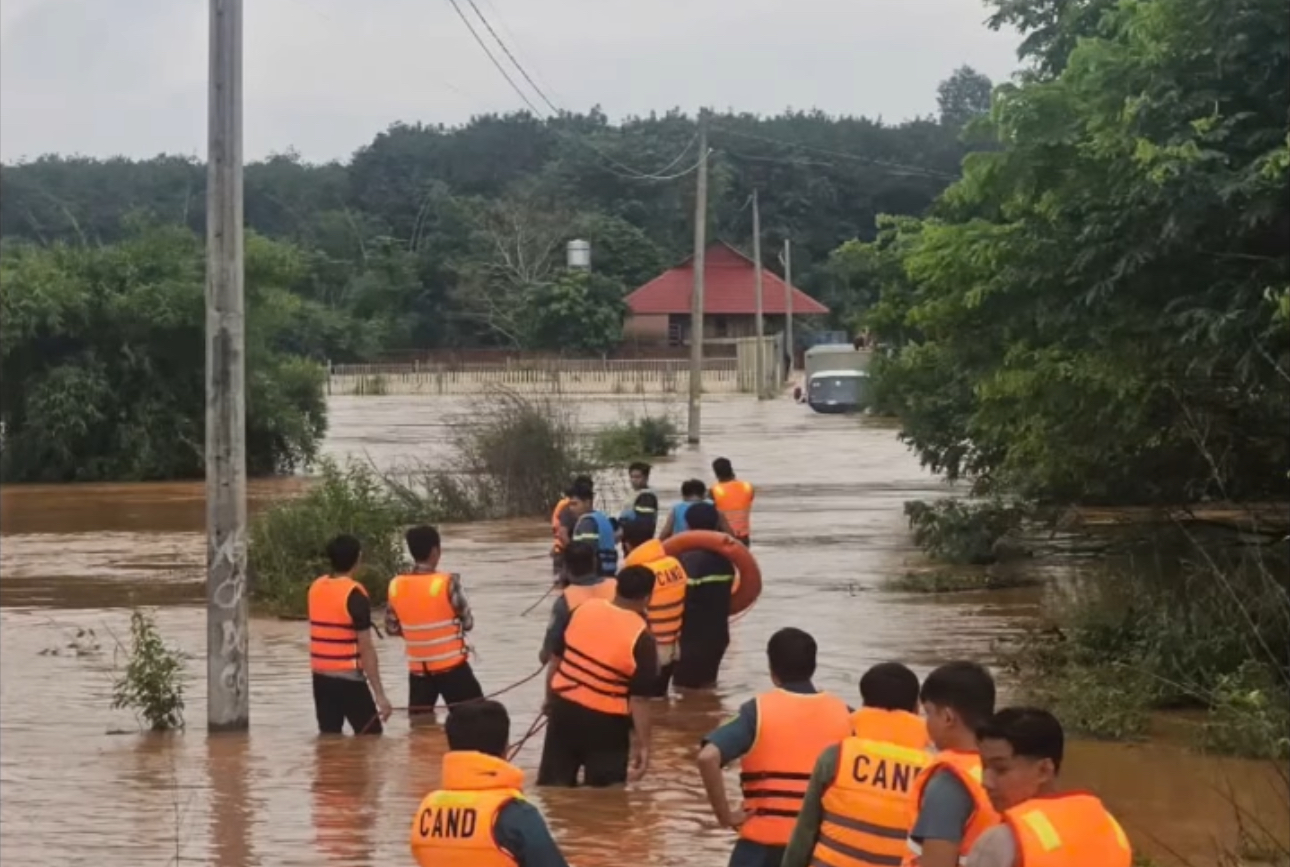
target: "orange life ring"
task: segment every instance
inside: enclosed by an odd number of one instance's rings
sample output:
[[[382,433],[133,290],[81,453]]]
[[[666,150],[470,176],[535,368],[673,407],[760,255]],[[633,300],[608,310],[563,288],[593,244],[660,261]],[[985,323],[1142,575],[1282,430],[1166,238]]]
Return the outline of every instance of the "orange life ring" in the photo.
[[[749,549],[732,536],[720,532],[705,530],[689,530],[669,537],[662,542],[666,553],[672,556],[691,550],[707,550],[726,558],[735,566],[736,572],[731,601],[731,616],[739,614],[752,606],[759,597],[762,589],[762,579],[759,566]]]

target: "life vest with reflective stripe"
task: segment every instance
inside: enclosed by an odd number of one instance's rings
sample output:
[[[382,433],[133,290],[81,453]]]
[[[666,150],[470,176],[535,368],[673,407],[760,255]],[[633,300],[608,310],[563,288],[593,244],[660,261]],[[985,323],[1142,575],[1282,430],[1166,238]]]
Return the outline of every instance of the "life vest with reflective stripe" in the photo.
[[[632,551],[624,561],[624,566],[644,565],[655,574],[655,583],[650,599],[647,618],[651,632],[660,647],[672,645],[678,640],[682,625],[688,581],[688,577],[682,565],[676,558],[666,554],[662,543],[657,540],[650,540]]]
[[[577,607],[572,613],[564,635],[565,649],[551,681],[552,691],[567,700],[601,713],[627,717],[630,713],[629,686],[636,671],[635,644],[648,625],[640,615],[600,599],[592,599]]]
[[[589,543],[595,545],[598,553],[599,572],[602,576],[611,577],[617,573],[618,553],[614,529],[607,516],[596,509],[579,518],[579,524],[587,517],[594,522],[595,532],[578,532],[576,524],[573,540]]]
[[[499,758],[476,752],[456,751],[443,755],[442,789],[432,792],[422,800],[413,819],[410,838],[412,854],[419,867],[518,867],[518,858],[497,843],[494,830],[500,811],[510,803],[524,798],[520,790],[523,780],[523,772]]]
[[[851,718],[857,734],[841,742],[836,776],[822,798],[823,815],[812,862],[823,867],[899,867],[906,852],[908,831],[914,818],[911,814],[911,794],[916,779],[932,761],[925,722],[915,714],[864,707]]]
[[[567,496],[558,501],[553,510],[551,516],[551,524],[553,539],[552,554],[559,554],[564,550],[564,546],[559,537],[559,531],[561,527],[561,523],[560,519],[563,512],[569,505],[571,501]]]
[[[749,818],[739,827],[739,836],[750,841],[772,846],[786,846],[790,838],[816,761],[823,750],[847,737],[851,732],[850,711],[842,700],[828,693],[799,694],[777,689],[756,697],[757,730],[753,748],[740,760],[743,807]]]
[[[946,771],[954,774],[964,786],[973,800],[974,810],[964,830],[964,835],[960,845],[960,863],[964,863],[969,852],[977,840],[986,830],[1000,823],[1001,818],[992,805],[982,783],[982,765],[979,753],[948,750],[939,753],[915,782],[912,800],[912,812],[911,829],[921,807],[925,787],[934,774],[940,771]],[[904,867],[918,867],[922,845],[910,838]]]
[[[396,576],[389,584],[388,602],[398,619],[403,639],[409,670],[413,672],[436,673],[450,670],[467,661],[468,653],[461,621],[452,603],[451,594],[452,575],[444,573],[413,573]]]
[[[612,602],[616,595],[617,582],[615,578],[602,578],[594,584],[589,585],[571,584],[563,590],[563,595],[570,612],[590,599],[600,599]]]
[[[719,482],[710,489],[712,500],[720,513],[724,516],[734,535],[745,538],[750,537],[750,514],[755,495],[753,486],[745,481],[736,479],[728,482]]]
[[[1011,830],[1017,843],[1019,865],[1026,867],[1085,867],[1090,864],[1099,867],[1131,867],[1132,851],[1126,834],[1118,822],[1097,797],[1087,792],[1071,792],[1031,799],[1005,812],[1004,820]]]
[[[354,672],[361,669],[357,634],[347,606],[350,593],[356,590],[367,596],[367,591],[361,584],[349,577],[333,577],[324,575],[314,580],[309,589],[307,599],[310,633],[311,670],[322,673]]]

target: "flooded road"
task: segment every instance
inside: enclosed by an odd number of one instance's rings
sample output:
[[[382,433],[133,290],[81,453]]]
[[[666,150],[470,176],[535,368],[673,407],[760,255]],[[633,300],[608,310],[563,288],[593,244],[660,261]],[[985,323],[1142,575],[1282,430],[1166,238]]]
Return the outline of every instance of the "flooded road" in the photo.
[[[206,737],[204,704],[203,507],[201,484],[16,487],[4,490],[0,513],[0,862],[42,867],[83,861],[90,840],[96,867],[137,867],[183,863],[241,867],[411,865],[407,837],[415,805],[438,781],[444,737],[438,727],[413,730],[397,715],[384,738],[323,740],[315,736],[304,624],[256,619],[251,634],[252,722],[249,736]],[[575,867],[632,865],[724,866],[734,837],[714,826],[692,762],[698,739],[755,692],[768,687],[763,646],[772,631],[788,624],[807,628],[821,644],[817,684],[857,702],[857,678],[870,664],[890,658],[906,659],[921,674],[938,661],[962,655],[988,659],[992,637],[1021,627],[1036,611],[1036,591],[926,598],[876,592],[884,580],[919,562],[904,528],[903,501],[943,495],[950,489],[920,469],[887,423],[817,415],[791,403],[729,398],[705,402],[703,444],[655,467],[654,486],[669,499],[686,477],[709,478],[711,459],[724,454],[759,489],[752,527],[767,586],[759,605],[735,624],[717,695],[658,706],[650,775],[631,791],[530,791]],[[1204,760],[1171,746],[1076,744],[1067,760],[1068,783],[1098,789],[1143,849],[1170,864],[1169,850],[1185,853],[1197,867],[1217,864],[1216,849],[1235,835],[1227,790],[1269,805],[1265,770],[1249,763]],[[487,693],[500,690],[534,672],[547,606],[520,617],[546,588],[548,534],[542,521],[445,528],[445,568],[463,573],[475,616],[476,670]],[[185,735],[107,734],[136,728],[129,713],[110,711],[115,636],[126,638],[130,605],[158,605],[158,625],[167,639],[193,655]],[[333,399],[328,454],[389,465],[440,458],[461,403],[446,399],[375,397]],[[526,732],[539,710],[541,685],[535,678],[500,697],[512,714],[512,740]],[[379,642],[387,689],[396,705],[407,701],[399,645]],[[583,403],[579,418],[592,428],[642,406],[632,401]],[[290,480],[252,485],[252,508],[301,484]],[[522,749],[516,762],[535,778],[541,735]]]

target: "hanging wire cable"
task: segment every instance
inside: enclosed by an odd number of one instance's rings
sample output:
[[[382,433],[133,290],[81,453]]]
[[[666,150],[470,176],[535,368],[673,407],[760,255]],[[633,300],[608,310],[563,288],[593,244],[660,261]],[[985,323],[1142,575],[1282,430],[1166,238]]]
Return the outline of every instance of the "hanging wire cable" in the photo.
[[[556,114],[561,114],[561,111],[529,74],[499,35],[474,0],[466,0],[490,34],[507,57],[542,101]]]
[[[713,125],[714,131],[730,135],[777,145],[787,148],[794,148],[805,151],[811,151],[836,158],[854,161],[891,169],[910,174],[919,175],[950,181],[957,180],[957,176],[934,170],[886,161],[855,154],[787,141],[757,134],[738,131],[722,126]]]
[[[456,0],[447,0],[451,5],[466,27],[475,41],[508,84],[517,94],[537,117],[542,118],[542,113],[510,76],[504,67],[492,53],[461,8]]]

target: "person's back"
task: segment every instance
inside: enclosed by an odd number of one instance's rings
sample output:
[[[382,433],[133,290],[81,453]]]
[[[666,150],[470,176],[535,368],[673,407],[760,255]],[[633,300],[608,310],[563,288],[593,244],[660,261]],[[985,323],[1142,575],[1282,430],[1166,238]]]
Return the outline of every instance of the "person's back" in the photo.
[[[632,522],[624,525],[623,543],[627,554],[623,564],[627,568],[638,566],[649,569],[653,574],[655,579],[647,613],[650,630],[657,644],[660,669],[653,693],[656,698],[666,697],[679,652],[680,633],[683,627],[688,586],[688,575],[678,559],[667,554],[662,542],[651,538],[649,526],[641,522]]]
[[[729,620],[736,569],[728,559],[712,551],[697,549],[681,553],[678,559],[688,578],[684,617],[679,645],[679,654],[673,674],[673,681],[676,686],[687,689],[704,689],[716,684],[721,662],[729,644]],[[694,503],[686,515],[692,529],[716,531],[718,520],[716,509],[708,503]]]
[[[680,490],[682,499],[671,506],[663,527],[659,535],[660,539],[665,540],[671,536],[685,532],[690,529],[686,516],[690,507],[696,503],[705,501],[707,493],[706,485],[699,479],[690,479],[683,483]]]
[[[981,835],[966,858],[967,867],[1131,867],[1133,852],[1123,828],[1096,796],[1083,791],[1062,792],[1058,780],[1064,755],[1064,731],[1054,715],[1043,709],[1018,707],[999,710],[977,733],[984,770],[983,783],[993,806],[1002,813],[1004,824],[990,828]]]
[[[565,550],[565,574],[566,584],[553,603],[542,648],[539,654],[539,661],[545,665],[550,657],[551,648],[568,625],[572,612],[585,603],[593,599],[612,601],[616,594],[616,579],[603,577],[598,572],[597,553],[593,545],[582,541],[574,541]]]
[[[814,765],[808,789],[782,863],[786,867],[858,867],[865,864],[900,864],[905,854],[913,782],[931,761],[931,744],[924,721],[916,714],[919,698],[918,676],[900,663],[881,663],[868,670],[859,683],[864,706],[851,716],[852,735],[822,751]],[[856,859],[855,852],[865,852],[872,860]]]
[[[420,867],[568,867],[541,814],[522,797],[523,772],[504,759],[509,735],[509,718],[504,707],[495,701],[483,700],[455,707],[444,724],[450,751],[443,756],[442,788],[424,797],[412,821],[410,844],[413,857]]]
[[[755,490],[751,484],[736,477],[731,462],[725,458],[717,458],[712,465],[717,481],[711,488],[711,498],[729,528],[732,535],[747,546],[751,541],[751,512],[755,496]]]

